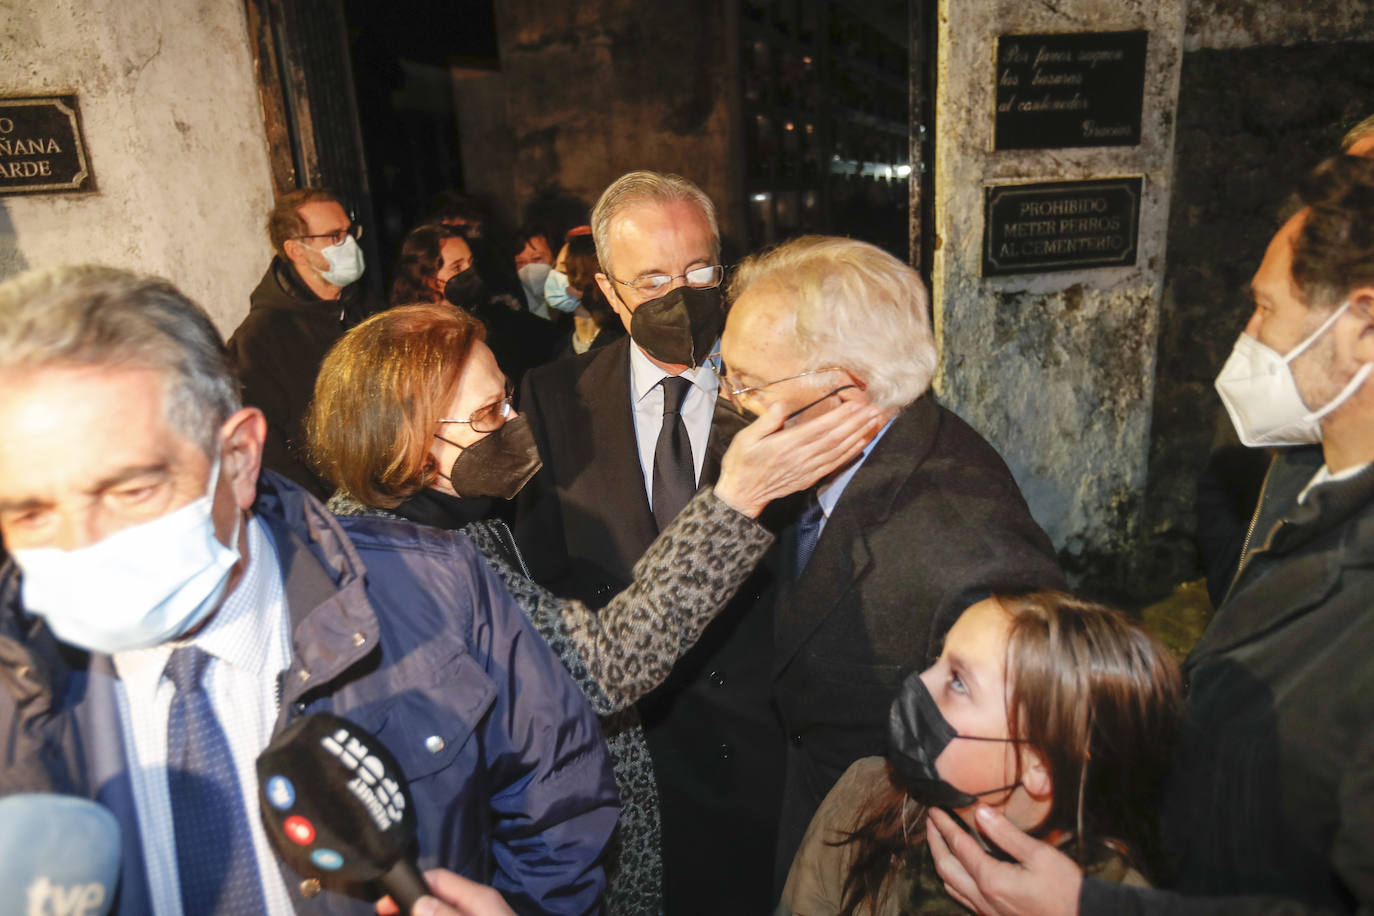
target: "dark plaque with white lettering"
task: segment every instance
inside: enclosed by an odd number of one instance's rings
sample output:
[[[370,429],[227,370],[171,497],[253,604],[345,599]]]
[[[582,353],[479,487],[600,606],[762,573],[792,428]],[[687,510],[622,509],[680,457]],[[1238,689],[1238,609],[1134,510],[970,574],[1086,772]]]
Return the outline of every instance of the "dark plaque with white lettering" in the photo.
[[[1140,30],[1104,33],[1003,35],[998,38],[994,149],[1000,150],[1137,145],[1140,141],[1146,50],[1148,32]]]
[[[95,185],[81,131],[78,104],[74,95],[34,98],[0,98],[0,194],[94,190]]]
[[[990,187],[986,189],[983,270],[984,277],[1135,265],[1137,258],[1138,225],[1142,177],[1061,182]]]

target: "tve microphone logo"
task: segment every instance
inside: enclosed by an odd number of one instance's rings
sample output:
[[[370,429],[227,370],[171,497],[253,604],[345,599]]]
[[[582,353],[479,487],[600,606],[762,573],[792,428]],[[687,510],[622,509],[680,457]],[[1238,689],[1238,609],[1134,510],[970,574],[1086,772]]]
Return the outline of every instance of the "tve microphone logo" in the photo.
[[[119,874],[120,832],[114,817],[99,804],[80,798],[41,794],[13,795],[0,801],[0,887],[6,892],[0,898],[0,916],[104,916],[114,899]]]

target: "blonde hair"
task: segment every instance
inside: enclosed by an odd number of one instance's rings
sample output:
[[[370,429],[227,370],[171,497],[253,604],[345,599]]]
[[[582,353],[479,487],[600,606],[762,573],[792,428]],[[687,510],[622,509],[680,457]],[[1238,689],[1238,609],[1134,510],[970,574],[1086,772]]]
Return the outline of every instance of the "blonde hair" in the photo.
[[[793,325],[798,351],[808,370],[839,366],[861,378],[875,404],[889,410],[907,406],[927,392],[936,366],[936,352],[924,282],[909,266],[876,246],[845,237],[804,236],[748,258],[738,267],[727,292],[731,303],[755,285],[794,303]]]
[[[321,364],[305,425],[311,460],[324,476],[351,497],[371,507],[392,508],[436,479],[437,469],[431,453],[432,437],[455,391],[473,345],[484,337],[484,327],[475,319],[448,305],[427,304],[393,308],[371,317],[351,330],[333,346]]]
[[[709,197],[694,182],[675,174],[642,170],[628,173],[620,177],[605,189],[592,210],[590,223],[595,244],[604,274],[612,275],[611,251],[609,241],[613,221],[628,208],[647,203],[664,204],[687,202],[697,207],[710,227],[714,259],[719,259],[719,232],[715,208]]]

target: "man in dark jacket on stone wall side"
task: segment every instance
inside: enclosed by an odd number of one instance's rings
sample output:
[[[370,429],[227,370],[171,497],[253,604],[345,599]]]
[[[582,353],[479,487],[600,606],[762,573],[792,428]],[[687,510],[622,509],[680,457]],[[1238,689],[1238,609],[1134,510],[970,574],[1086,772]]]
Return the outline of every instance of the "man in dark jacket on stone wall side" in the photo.
[[[280,475],[258,473],[267,429],[262,410],[242,406],[220,339],[208,317],[167,282],[103,268],[65,268],[25,275],[0,287],[0,529],[13,558],[0,571],[0,793],[51,792],[92,798],[113,813],[123,828],[117,913],[373,913],[368,888],[305,880],[278,866],[258,815],[255,758],[276,734],[301,715],[330,711],[372,733],[396,757],[413,796],[420,868],[444,867],[496,888],[517,913],[597,913],[605,882],[600,859],[618,816],[616,792],[599,724],[563,667],[468,540],[458,533],[378,519],[338,518]]]
[[[363,233],[331,191],[308,187],[281,196],[269,215],[266,230],[276,253],[262,279],[250,296],[250,311],[228,341],[229,357],[242,383],[244,404],[261,408],[269,423],[262,464],[304,487],[323,500],[334,488],[315,474],[302,452],[304,440],[301,425],[323,357],[344,332],[380,308],[361,280],[365,264],[358,240]]]
[[[987,857],[943,815],[933,814],[930,840],[940,874],[956,897],[986,914],[1273,914],[1374,912],[1374,381],[1374,160],[1345,154],[1319,165],[1303,195],[1306,206],[1277,231],[1251,284],[1256,308],[1215,386],[1246,446],[1282,446],[1270,467],[1235,577],[1214,618],[1183,667],[1188,684],[1188,722],[1162,802],[1162,841],[1174,868],[1164,891],[1108,884],[1084,876],[1069,858],[995,817],[978,816],[984,835],[1020,862],[1012,865]]]

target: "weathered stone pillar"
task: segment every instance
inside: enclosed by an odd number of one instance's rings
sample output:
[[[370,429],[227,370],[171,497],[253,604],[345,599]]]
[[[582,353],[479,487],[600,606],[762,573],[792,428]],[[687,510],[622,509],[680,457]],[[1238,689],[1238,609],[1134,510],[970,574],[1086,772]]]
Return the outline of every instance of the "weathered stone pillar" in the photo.
[[[1097,591],[1113,591],[1125,581],[1123,564],[1138,536],[1148,455],[1156,343],[1173,165],[1173,141],[1186,3],[1182,0],[1065,0],[1045,5],[1003,0],[975,3],[941,0],[939,10],[935,175],[934,318],[942,355],[935,385],[944,403],[965,418],[1001,451],[1036,515],[1053,540],[1069,575]],[[1126,32],[1147,31],[1140,140],[1137,145],[994,151],[999,35]],[[1140,177],[1137,254],[1134,265],[993,277],[983,277],[985,189],[1029,183]]]

